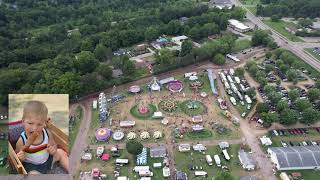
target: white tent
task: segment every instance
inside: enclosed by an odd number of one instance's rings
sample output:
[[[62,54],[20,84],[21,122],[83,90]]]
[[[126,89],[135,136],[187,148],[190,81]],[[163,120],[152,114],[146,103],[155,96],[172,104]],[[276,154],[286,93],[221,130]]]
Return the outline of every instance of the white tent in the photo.
[[[162,133],[159,131],[155,131],[153,135],[154,140],[155,139],[158,139],[162,137]]]
[[[169,123],[168,119],[164,118],[166,119],[164,119],[160,122],[165,125],[167,125]]]
[[[136,133],[132,132],[129,132],[127,136],[127,139],[130,140],[137,138],[136,137]]]
[[[80,158],[83,160],[91,160],[92,158],[92,154],[90,153],[86,153]]]
[[[101,156],[102,155],[104,151],[104,147],[103,146],[99,146],[101,147],[98,147],[96,152],[97,156]]]
[[[140,136],[141,139],[146,139],[150,138],[150,136],[148,132],[146,131],[145,131],[141,133]]]
[[[263,145],[270,146],[272,143],[271,139],[269,137],[263,136],[264,137],[260,138],[260,140],[262,144]]]

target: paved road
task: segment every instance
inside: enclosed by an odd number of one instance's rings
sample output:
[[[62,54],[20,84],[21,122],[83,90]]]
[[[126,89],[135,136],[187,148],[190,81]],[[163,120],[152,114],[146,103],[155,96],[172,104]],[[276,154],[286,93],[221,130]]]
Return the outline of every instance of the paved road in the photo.
[[[262,22],[262,20],[253,14],[241,3],[237,0],[232,0],[236,5],[241,7],[248,11],[246,17],[260,28],[264,30],[270,30],[272,33],[271,37],[272,36],[275,41],[281,47],[289,50],[306,62],[318,70],[320,70],[320,62],[309,53],[306,52],[302,49],[307,48],[316,47],[320,47],[320,43],[312,43],[294,42],[290,41],[285,37]]]

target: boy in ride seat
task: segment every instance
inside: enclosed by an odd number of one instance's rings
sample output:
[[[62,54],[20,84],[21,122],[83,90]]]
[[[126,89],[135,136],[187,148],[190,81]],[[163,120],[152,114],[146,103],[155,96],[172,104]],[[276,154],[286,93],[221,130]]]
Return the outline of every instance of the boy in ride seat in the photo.
[[[59,161],[60,164],[68,173],[69,169],[69,162],[68,157],[66,152],[61,149],[57,149],[57,145],[54,140],[52,135],[46,127],[46,123],[48,120],[48,110],[45,104],[39,101],[29,101],[24,105],[22,121],[23,126],[25,131],[22,132],[16,144],[16,151],[18,158],[22,161],[25,168],[28,174],[46,174],[51,169],[52,161]]]

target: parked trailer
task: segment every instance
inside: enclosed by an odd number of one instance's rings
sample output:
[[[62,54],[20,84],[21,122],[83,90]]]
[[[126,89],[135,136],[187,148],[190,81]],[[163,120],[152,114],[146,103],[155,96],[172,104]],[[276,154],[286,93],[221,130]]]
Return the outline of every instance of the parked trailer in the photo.
[[[233,83],[234,82],[230,75],[227,75],[227,78],[230,83]]]
[[[241,83],[239,82],[241,82],[239,77],[235,76],[234,78],[236,83],[239,84]]]
[[[224,83],[226,89],[230,89],[230,86],[228,82],[226,80]]]
[[[220,167],[221,167],[221,161],[219,155],[214,155],[214,159],[217,166]]]
[[[149,166],[135,166],[133,169],[134,172],[145,171],[150,170]]]
[[[195,171],[195,176],[199,176],[206,177],[207,176],[207,172],[203,171]]]
[[[226,160],[230,160],[230,157],[226,149],[225,149],[223,150],[222,151],[224,156]]]
[[[213,165],[212,164],[212,159],[210,155],[206,155],[206,160],[209,166]]]
[[[237,62],[241,61],[236,57],[229,54],[227,54],[226,57],[236,62]]]

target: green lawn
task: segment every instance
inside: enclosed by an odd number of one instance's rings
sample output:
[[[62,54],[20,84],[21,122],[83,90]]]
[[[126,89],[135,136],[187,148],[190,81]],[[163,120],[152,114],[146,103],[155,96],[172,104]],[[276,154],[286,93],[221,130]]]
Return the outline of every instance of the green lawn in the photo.
[[[200,115],[206,112],[207,111],[207,107],[201,102],[199,101],[195,101],[187,100],[179,104],[179,106],[182,111],[183,112],[188,115],[191,116],[191,117],[196,115]],[[197,105],[197,108],[191,109],[187,106],[191,105],[192,101],[196,107]]]
[[[295,35],[289,32],[284,28],[287,27],[292,27],[297,26],[293,23],[287,22],[280,20],[277,22],[273,22],[270,20],[263,20],[263,22],[281,34],[287,38],[288,40],[296,42],[302,42],[304,41]]]
[[[76,110],[75,118],[76,118],[74,126],[70,127],[69,130],[69,149],[71,150],[75,141],[76,137],[78,133],[79,128],[81,123],[82,117],[82,109],[79,105]]]
[[[157,111],[157,107],[156,106],[152,104],[148,104],[148,112],[147,112],[144,114],[139,113],[139,105],[137,105],[133,106],[130,110],[131,115],[138,119],[142,120],[151,119],[151,118],[153,115],[153,113]]]
[[[249,6],[251,7],[246,7],[252,14],[256,15],[257,11],[257,10],[256,6]]]
[[[309,52],[311,55],[312,53],[312,56],[316,58],[316,59],[320,61],[320,55],[314,52],[313,53],[313,48],[305,48],[307,49],[303,49]]]
[[[255,5],[260,4],[260,0],[241,0],[239,1],[245,5]]]
[[[188,164],[192,164],[194,166],[198,166],[198,167],[202,166],[204,171],[208,172],[208,178],[206,179],[210,179],[216,175],[218,171],[222,171],[221,167],[217,167],[214,162],[212,166],[208,165],[205,159],[205,154],[197,152],[192,151],[192,153],[190,152],[183,152],[176,151],[175,154],[176,169],[184,172],[188,174],[188,179],[193,179],[194,177],[194,172],[188,169]],[[231,160],[230,161],[226,161],[223,156],[222,152],[218,146],[211,146],[206,148],[208,148],[206,152],[206,154],[210,154],[213,159],[213,155],[218,154],[221,160],[221,163],[223,167],[224,165],[228,167],[231,174],[237,178],[235,179],[240,179],[241,176],[244,176],[248,174],[248,172],[243,170],[241,166],[239,165],[238,152],[240,148],[240,145],[231,145],[231,148],[228,149],[228,152],[231,158]]]
[[[308,74],[307,74],[310,78],[314,78],[318,79],[320,78],[320,74],[319,71],[318,71],[313,67],[298,57],[290,51],[286,50],[284,50],[288,52],[294,56],[300,61],[298,61],[299,65],[298,63],[299,67],[298,65],[299,68],[295,67],[298,69],[303,70],[307,70],[308,72]]]
[[[320,171],[310,170],[295,170],[293,171],[283,171],[286,172],[289,176],[292,173],[296,172],[300,172],[302,176],[302,179],[305,180],[314,180],[319,179],[320,175]]]
[[[251,41],[246,39],[242,39],[244,40],[236,40],[235,43],[235,47],[234,45],[233,50],[234,52],[238,52],[240,51],[251,47]]]

